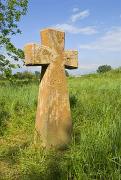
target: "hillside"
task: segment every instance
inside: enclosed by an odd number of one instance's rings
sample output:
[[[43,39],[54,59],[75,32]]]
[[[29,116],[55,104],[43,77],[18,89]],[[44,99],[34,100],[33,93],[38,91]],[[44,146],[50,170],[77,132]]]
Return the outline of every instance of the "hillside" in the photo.
[[[1,83],[0,88],[0,122],[1,126],[0,129],[1,137],[0,142],[1,146],[0,150],[1,158],[0,163],[1,179],[20,179],[25,180],[29,179],[36,180],[41,179],[48,180],[52,180],[80,179],[78,180],[95,179],[110,179],[117,180],[121,179],[121,69],[117,69],[104,74],[95,74],[82,76],[78,78],[70,77],[68,79],[73,126],[72,142],[71,143],[66,151],[47,151],[33,144],[34,129],[34,125],[37,102],[38,84],[33,82],[26,84],[26,82],[20,83]]]

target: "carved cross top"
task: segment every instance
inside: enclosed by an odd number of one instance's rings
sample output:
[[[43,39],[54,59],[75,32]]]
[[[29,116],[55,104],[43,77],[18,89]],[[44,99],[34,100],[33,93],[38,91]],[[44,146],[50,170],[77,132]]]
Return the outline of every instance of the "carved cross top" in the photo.
[[[41,45],[35,44],[36,43],[27,44],[24,49],[25,53],[25,64],[28,66],[42,66],[50,64],[51,62],[56,60],[58,56],[62,56],[63,57],[62,59],[64,62],[65,68],[70,69],[76,69],[78,66],[78,61],[77,63],[78,56],[78,52],[69,50],[64,51],[65,41],[65,33],[57,30],[51,29],[45,29],[41,31]]]

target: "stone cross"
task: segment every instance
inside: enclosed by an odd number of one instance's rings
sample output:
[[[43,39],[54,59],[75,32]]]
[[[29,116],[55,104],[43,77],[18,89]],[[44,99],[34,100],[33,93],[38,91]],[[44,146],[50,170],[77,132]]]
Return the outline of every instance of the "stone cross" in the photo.
[[[40,141],[42,146],[49,148],[52,146],[58,148],[65,147],[69,142],[71,138],[72,125],[70,109],[69,97],[65,72],[65,68],[69,69],[73,69],[77,68],[78,64],[77,60],[78,58],[78,51],[64,51],[65,39],[65,33],[54,29],[45,29],[41,31],[41,45],[33,44],[35,43],[27,44],[24,49],[25,55],[25,64],[28,66],[42,66],[41,75],[41,81],[39,87],[38,105],[37,109],[35,125],[35,141]]]

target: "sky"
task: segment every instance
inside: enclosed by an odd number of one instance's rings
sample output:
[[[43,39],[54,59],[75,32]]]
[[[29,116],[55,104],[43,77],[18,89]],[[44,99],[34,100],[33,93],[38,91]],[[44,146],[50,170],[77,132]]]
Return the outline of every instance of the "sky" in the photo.
[[[71,74],[81,74],[93,72],[98,68],[98,66],[106,64],[110,65],[115,68],[121,66],[121,0],[30,0],[29,2],[27,15],[25,17],[24,15],[18,25],[22,31],[23,34],[12,37],[12,41],[16,47],[23,49],[24,45],[32,42],[36,43],[40,43],[40,30],[44,29],[49,27],[58,29],[66,31],[65,49],[71,49],[78,50],[79,55],[78,56],[79,66],[77,70],[72,70],[68,72]],[[27,70],[39,70],[40,68],[33,67],[29,68],[27,67]],[[23,70],[26,69],[24,66]]]

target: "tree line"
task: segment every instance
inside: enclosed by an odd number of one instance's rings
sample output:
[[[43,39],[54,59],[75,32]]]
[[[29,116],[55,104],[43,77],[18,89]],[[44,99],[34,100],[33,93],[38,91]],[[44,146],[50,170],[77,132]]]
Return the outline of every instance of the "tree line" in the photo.
[[[39,80],[40,78],[40,72],[39,71],[31,72],[27,71],[21,72],[17,72],[14,74],[10,73],[10,71],[8,72],[8,71],[2,74],[0,74],[0,79],[3,80],[15,80],[13,79],[18,80],[26,80],[24,79],[33,80]]]

